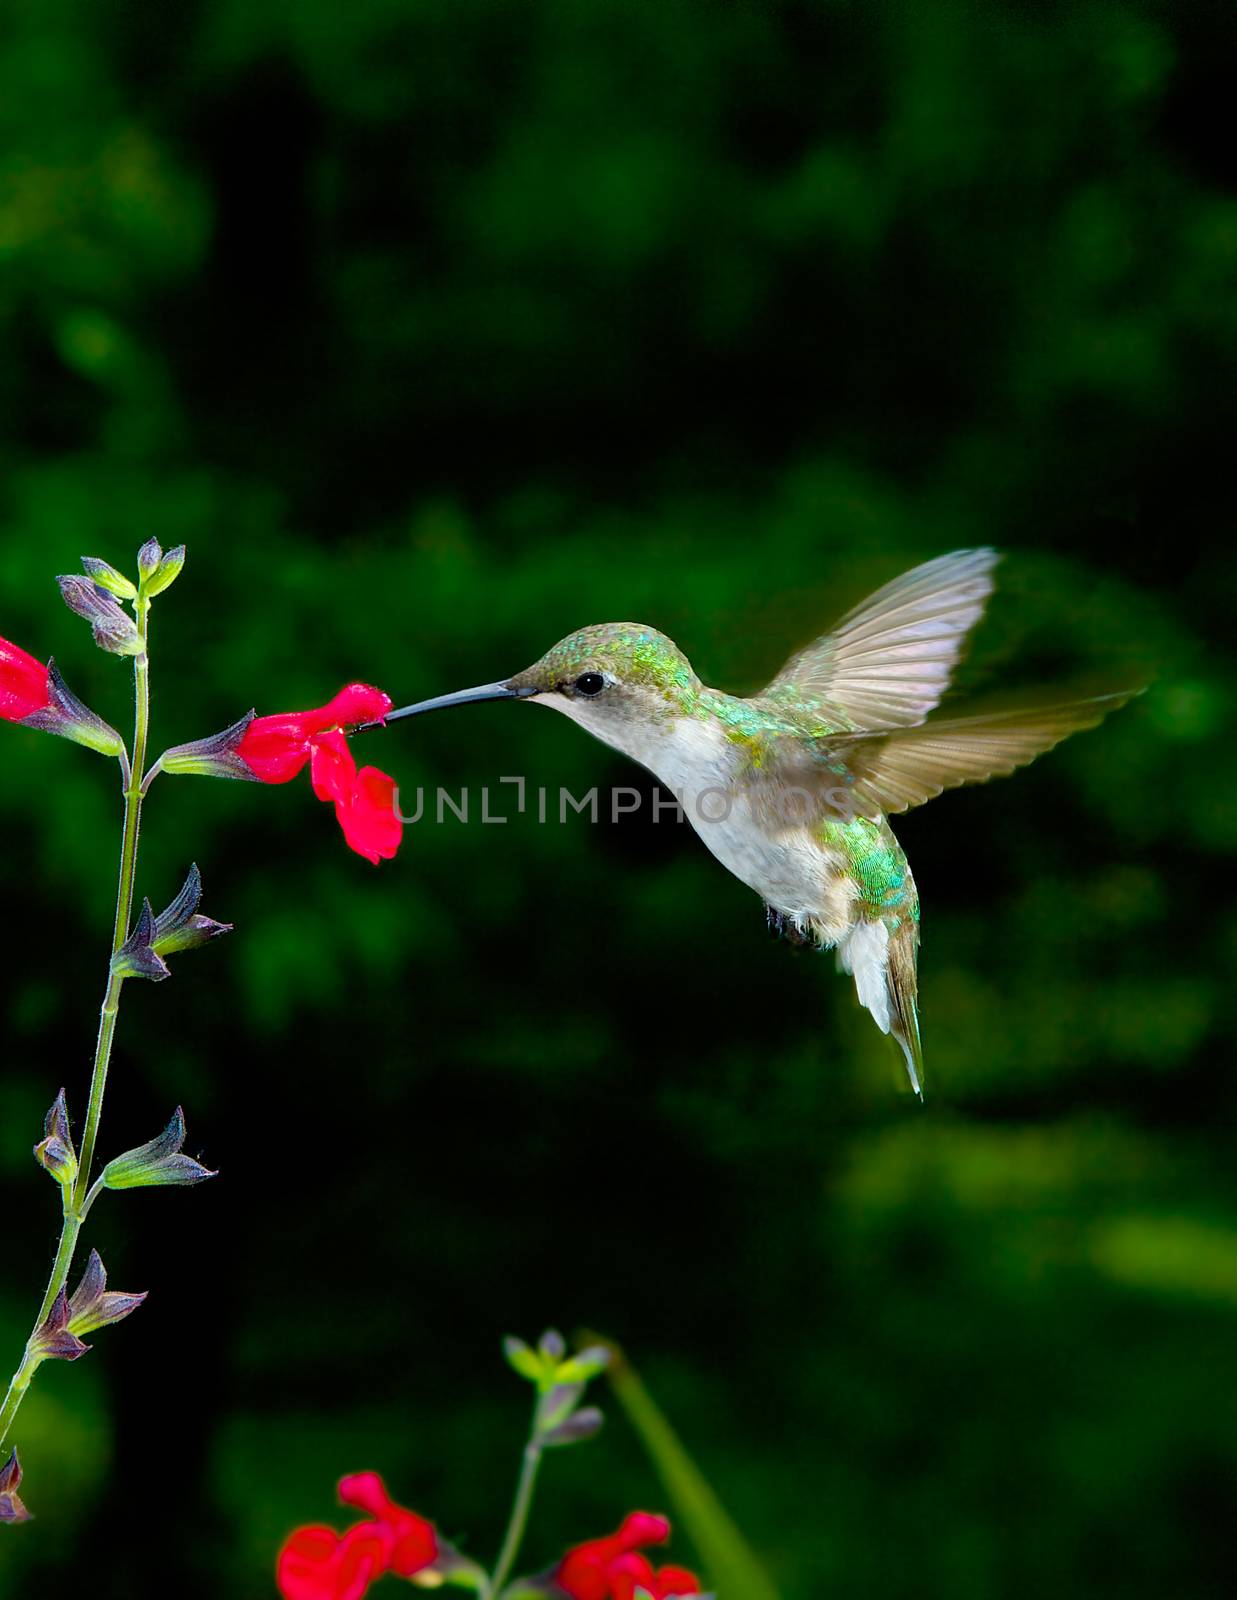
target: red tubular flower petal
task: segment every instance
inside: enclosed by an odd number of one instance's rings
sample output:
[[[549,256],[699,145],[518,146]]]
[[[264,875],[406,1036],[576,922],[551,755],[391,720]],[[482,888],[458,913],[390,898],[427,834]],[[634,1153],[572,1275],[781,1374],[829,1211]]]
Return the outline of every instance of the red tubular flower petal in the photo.
[[[311,781],[314,793],[319,800],[347,804],[351,804],[357,776],[357,767],[343,732],[334,730],[314,735],[311,741]]]
[[[388,1542],[380,1526],[372,1523],[361,1523],[348,1530],[340,1541],[336,1588],[330,1600],[362,1600],[370,1584],[386,1571],[389,1563]]]
[[[351,683],[340,690],[327,705],[309,715],[322,718],[319,728],[326,729],[382,720],[393,705],[391,698],[378,688],[359,683]]]
[[[437,1558],[439,1551],[437,1536],[432,1524],[406,1511],[392,1526],[396,1532],[396,1542],[389,1556],[390,1570],[399,1577],[407,1578],[430,1567]]]
[[[38,711],[46,709],[51,703],[48,667],[31,656],[18,646],[0,637],[0,719],[18,722]]]
[[[633,1512],[625,1518],[615,1539],[620,1549],[625,1551],[667,1542],[670,1536],[671,1528],[669,1521],[664,1516],[642,1512]]]
[[[351,724],[381,720],[391,708],[392,700],[382,690],[355,682],[345,686],[325,706],[301,712],[283,713],[257,718],[251,722],[236,752],[260,781],[271,783],[286,783],[299,774],[311,756],[313,742],[318,736]]]
[[[368,1471],[344,1476],[339,1481],[337,1488],[338,1497],[342,1503],[367,1512],[378,1520],[386,1517],[390,1511],[398,1509],[387,1492],[381,1476],[375,1472]]]
[[[560,1566],[556,1575],[559,1587],[573,1600],[610,1600],[610,1586],[607,1574],[608,1563],[577,1551],[569,1555]]]
[[[609,1563],[606,1574],[609,1585],[607,1593],[611,1600],[633,1600],[638,1587],[650,1594],[654,1594],[655,1577],[652,1566],[644,1556],[634,1553],[627,1553],[618,1556]]]
[[[664,1566],[655,1574],[655,1586],[652,1592],[656,1600],[679,1600],[679,1597],[701,1595],[700,1579],[690,1570],[678,1567]]]
[[[630,1600],[638,1584],[655,1594],[653,1569],[645,1557],[634,1553],[639,1547],[664,1543],[670,1536],[670,1524],[664,1517],[637,1511],[626,1518],[617,1533],[578,1546],[565,1557],[556,1574],[558,1585],[574,1600]]]
[[[276,1571],[277,1585],[284,1600],[362,1600],[369,1586],[386,1569],[386,1546],[374,1524],[361,1523],[341,1537],[328,1527],[310,1526],[296,1530],[288,1539],[279,1554]]]
[[[357,774],[351,797],[347,802],[337,802],[337,816],[349,847],[376,865],[383,859],[393,859],[402,841],[403,825],[395,811],[396,786],[392,777],[368,765]]]
[[[347,1476],[339,1481],[338,1490],[340,1501],[371,1513],[387,1540],[386,1562],[390,1570],[400,1577],[409,1577],[433,1564],[438,1554],[437,1536],[433,1525],[425,1519],[399,1505],[391,1499],[380,1476],[372,1471]]]
[[[337,1532],[325,1526],[308,1526],[295,1530],[288,1538],[278,1554],[276,1569],[277,1586],[284,1600],[315,1600],[329,1592],[327,1584],[327,1569],[333,1561],[340,1541]]]
[[[314,729],[308,724],[313,713],[287,713],[252,719],[235,751],[260,781],[274,784],[288,782],[299,774],[311,756],[309,739]]]
[[[233,751],[257,780],[281,784],[297,776],[309,762],[314,793],[319,800],[335,803],[337,816],[350,848],[376,864],[397,854],[403,829],[395,810],[395,781],[375,767],[366,767],[358,773],[343,727],[382,719],[393,705],[389,696],[372,686],[356,683],[345,686],[323,708],[252,719]]]

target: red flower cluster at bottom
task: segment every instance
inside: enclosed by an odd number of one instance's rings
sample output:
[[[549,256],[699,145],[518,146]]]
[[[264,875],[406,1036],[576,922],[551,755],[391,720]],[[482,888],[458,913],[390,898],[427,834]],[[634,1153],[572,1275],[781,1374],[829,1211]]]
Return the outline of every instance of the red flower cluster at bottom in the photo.
[[[449,1546],[442,1546],[431,1523],[391,1501],[378,1474],[367,1472],[346,1477],[339,1482],[340,1501],[370,1513],[368,1519],[355,1524],[342,1535],[327,1526],[309,1526],[294,1530],[279,1553],[276,1572],[278,1588],[285,1600],[364,1600],[371,1584],[387,1573],[406,1579],[438,1566],[438,1583],[458,1558]],[[551,1573],[541,1578],[536,1592],[567,1600],[686,1600],[702,1593],[697,1576],[686,1569],[667,1565],[655,1570],[640,1548],[667,1541],[671,1526],[664,1517],[638,1511],[627,1516],[617,1533],[576,1546]]]
[[[340,1501],[370,1513],[369,1519],[356,1523],[342,1535],[325,1526],[307,1526],[294,1531],[281,1549],[277,1563],[277,1583],[284,1600],[361,1600],[374,1580],[388,1572],[405,1579],[432,1566],[439,1550],[433,1524],[392,1502],[378,1473],[364,1472],[342,1478],[338,1487]]]
[[[664,1517],[639,1511],[626,1517],[618,1533],[577,1546],[565,1557],[555,1576],[560,1589],[573,1600],[633,1600],[637,1594],[647,1594],[651,1600],[673,1600],[702,1594],[698,1578],[688,1570],[667,1565],[655,1570],[639,1548],[663,1543],[669,1538],[670,1524]]]

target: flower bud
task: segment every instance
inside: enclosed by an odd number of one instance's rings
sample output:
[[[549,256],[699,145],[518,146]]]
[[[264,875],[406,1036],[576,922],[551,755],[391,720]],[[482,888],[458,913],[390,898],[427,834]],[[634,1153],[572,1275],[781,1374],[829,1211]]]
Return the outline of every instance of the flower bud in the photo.
[[[197,912],[202,892],[200,872],[195,862],[191,868],[184,884],[174,900],[155,918],[151,947],[158,957],[198,947],[231,930],[233,925],[219,922]]]
[[[508,1363],[518,1375],[534,1383],[539,1382],[545,1370],[545,1366],[540,1356],[523,1341],[517,1338],[509,1336],[503,1340],[503,1354]]]
[[[121,600],[134,600],[137,596],[137,588],[131,581],[105,560],[95,557],[81,557],[81,563],[85,572],[95,584],[107,590]]]
[[[194,1184],[217,1175],[197,1161],[181,1153],[186,1133],[182,1109],[178,1107],[165,1130],[158,1137],[115,1158],[103,1169],[102,1181],[106,1188],[123,1189],[148,1186],[182,1186]]]
[[[63,599],[70,610],[90,623],[96,644],[105,651],[120,655],[139,655],[143,649],[142,639],[135,622],[121,607],[115,598],[90,578],[78,575],[61,575],[57,580]]]
[[[35,1159],[66,1189],[70,1189],[76,1181],[78,1170],[77,1158],[71,1135],[64,1090],[63,1087],[45,1117],[43,1140],[34,1147]]]
[[[566,1352],[566,1342],[561,1333],[552,1328],[544,1332],[539,1342],[538,1349],[540,1354],[546,1361],[556,1364],[562,1360]]]
[[[31,1520],[31,1515],[17,1493],[22,1477],[22,1471],[17,1451],[14,1447],[7,1461],[0,1468],[0,1523],[18,1523]]]
[[[147,599],[156,596],[171,586],[179,575],[184,565],[186,554],[186,546],[180,545],[162,556],[152,573],[143,583],[143,591]]]
[[[138,553],[138,565],[143,583],[147,583],[157,569],[163,557],[163,552],[158,540],[152,537],[141,548]]]
[[[254,771],[237,752],[256,714],[252,709],[232,726],[214,735],[169,749],[159,759],[158,765],[163,772],[243,779],[249,781],[260,781]]]
[[[141,911],[129,935],[113,956],[111,962],[111,972],[120,978],[138,977],[160,982],[170,976],[170,971],[160,955],[154,950],[155,918],[149,899],[144,899]]]
[[[62,1287],[46,1319],[32,1337],[29,1346],[30,1357],[37,1363],[50,1359],[77,1360],[90,1348],[70,1329],[67,1291]]]
[[[586,1382],[599,1375],[606,1370],[610,1363],[610,1352],[605,1346],[595,1345],[587,1348],[568,1358],[558,1366],[556,1377],[562,1382]]]
[[[92,1249],[80,1283],[68,1303],[68,1329],[72,1334],[81,1335],[115,1323],[126,1317],[147,1298],[145,1292],[134,1294],[106,1290],[107,1275],[97,1250]]]

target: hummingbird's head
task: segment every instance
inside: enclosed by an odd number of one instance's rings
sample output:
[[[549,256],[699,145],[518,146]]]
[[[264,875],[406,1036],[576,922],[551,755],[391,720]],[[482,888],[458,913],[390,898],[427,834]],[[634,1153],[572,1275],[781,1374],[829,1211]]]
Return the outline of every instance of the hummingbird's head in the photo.
[[[661,698],[698,684],[687,658],[669,638],[647,625],[632,623],[590,625],[567,636],[530,667],[509,680],[509,687],[520,695],[535,698],[558,696],[567,701],[584,701],[598,705],[641,690]]]
[[[439,708],[481,700],[511,698],[528,699],[563,712],[609,744],[634,754],[650,727],[675,716],[684,699],[701,686],[685,656],[669,638],[645,624],[615,623],[586,626],[563,639],[531,666],[506,681],[481,686],[404,707],[387,715],[389,721]]]
[[[688,661],[672,640],[648,625],[632,623],[590,625],[564,638],[529,668],[509,680],[509,691],[560,711],[609,744],[638,756],[650,728],[675,715],[683,695],[701,687]]]

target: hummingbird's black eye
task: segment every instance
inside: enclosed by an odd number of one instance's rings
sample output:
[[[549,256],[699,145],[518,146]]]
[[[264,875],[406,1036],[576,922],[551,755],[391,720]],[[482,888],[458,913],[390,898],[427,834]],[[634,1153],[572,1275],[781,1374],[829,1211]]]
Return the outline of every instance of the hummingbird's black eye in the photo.
[[[575,680],[574,687],[578,693],[589,697],[596,696],[604,689],[606,681],[602,673],[596,672],[585,672]]]

